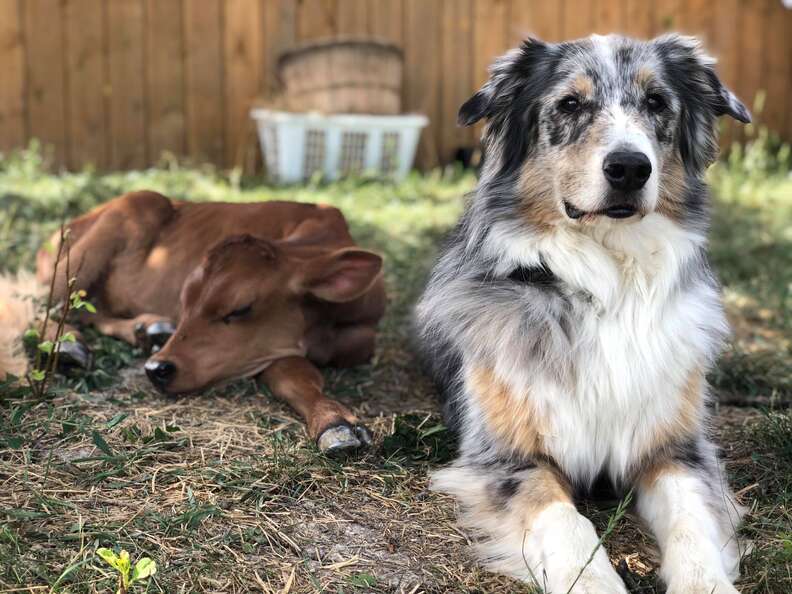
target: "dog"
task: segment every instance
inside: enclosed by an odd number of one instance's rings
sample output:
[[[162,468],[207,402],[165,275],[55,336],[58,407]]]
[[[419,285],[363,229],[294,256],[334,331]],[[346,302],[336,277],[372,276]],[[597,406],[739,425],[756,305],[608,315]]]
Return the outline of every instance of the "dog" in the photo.
[[[154,192],[142,191],[119,196],[67,224],[67,245],[52,283],[61,234],[57,233],[37,254],[37,273],[40,284],[53,287],[53,302],[64,302],[72,292],[84,290],[98,312],[80,315],[80,323],[94,325],[100,332],[133,344],[162,346],[144,365],[151,382],[165,394],[191,393],[238,378],[253,377],[267,385],[274,395],[290,404],[305,419],[310,437],[328,454],[345,454],[371,443],[370,433],[349,409],[324,394],[322,376],[316,365],[353,366],[368,361],[374,353],[377,325],[386,308],[381,256],[356,246],[341,211],[328,206],[275,201],[249,204],[201,203],[171,200]],[[79,341],[60,345],[71,358],[84,365],[88,354],[76,329],[71,329]],[[66,252],[74,284],[66,286]]]
[[[492,569],[532,583],[551,593],[617,594],[627,592],[599,542],[592,523],[577,511],[574,501],[604,479],[621,493],[632,492],[638,512],[655,534],[663,555],[659,574],[672,594],[733,594],[741,556],[735,532],[742,513],[724,479],[716,449],[707,436],[708,373],[728,333],[719,287],[706,256],[709,201],[703,173],[717,157],[716,119],[723,114],[749,124],[749,111],[718,79],[712,61],[694,38],[670,34],[645,42],[610,34],[555,45],[530,38],[495,62],[485,85],[460,107],[459,123],[466,126],[486,118],[483,142],[487,158],[477,187],[431,274],[414,316],[421,355],[445,400],[445,418],[460,437],[459,459],[433,476],[433,487],[458,499],[461,520],[476,536],[478,555]]]

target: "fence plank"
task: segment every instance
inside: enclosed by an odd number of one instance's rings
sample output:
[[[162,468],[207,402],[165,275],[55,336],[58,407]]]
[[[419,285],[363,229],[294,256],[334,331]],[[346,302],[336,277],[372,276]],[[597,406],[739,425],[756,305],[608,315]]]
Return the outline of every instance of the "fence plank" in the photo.
[[[680,28],[680,22],[681,0],[654,0],[653,7],[653,35],[657,35]]]
[[[767,97],[764,112],[764,121],[772,129],[785,131],[792,101],[792,84],[789,79],[792,71],[792,61],[788,44],[789,37],[792,33],[788,11],[778,2],[770,0],[766,10],[768,18],[766,36],[767,42],[764,47],[765,56],[763,62],[767,66],[763,77]]]
[[[739,57],[740,49],[737,42],[739,14],[738,9],[738,0],[721,0],[717,14],[713,38],[708,50],[718,61],[716,69],[721,80],[731,89],[738,93],[737,87],[739,68]],[[721,146],[729,147],[734,140],[738,138],[738,130],[742,130],[743,126],[728,118],[721,118],[720,124],[721,136]]]
[[[591,34],[594,29],[594,4],[590,2],[579,2],[576,0],[566,0],[563,13],[562,26],[562,34],[564,38],[572,40],[585,37]]]
[[[52,147],[55,163],[59,165],[65,164],[66,156],[66,131],[65,127],[66,115],[64,98],[65,94],[64,51],[62,28],[63,22],[62,5],[60,0],[29,0],[21,4],[26,9],[25,22],[28,72],[27,77],[28,124],[31,137],[40,139],[44,144]]]
[[[438,3],[421,0],[405,0],[405,29],[406,107],[408,111],[415,111],[426,114],[431,122],[422,133],[417,158],[424,167],[435,167],[438,163],[438,138],[439,102],[438,82],[440,75],[441,36],[440,23],[440,7]]]
[[[549,2],[542,0],[511,0],[507,17],[507,25],[508,47],[514,47],[527,36],[533,36],[549,42],[559,41],[563,38],[562,7],[562,2]]]
[[[596,3],[594,32],[604,35],[612,33],[623,33],[626,26],[626,5],[625,0],[598,0]]]
[[[709,48],[716,37],[717,20],[713,16],[711,8],[711,0],[687,0],[681,7],[679,21],[679,28],[683,33],[694,36],[701,40],[704,46]]]
[[[376,9],[371,11],[370,16],[370,28],[373,35],[400,45],[402,44],[403,34],[403,4],[402,0],[378,0]]]
[[[495,0],[491,2],[487,0],[474,0],[473,9],[473,42],[472,79],[475,89],[481,87],[488,77],[488,70],[494,59],[505,52],[509,44],[507,33],[508,4],[502,0]],[[483,121],[474,126],[474,135],[476,139],[480,138],[483,128]]]
[[[337,30],[338,34],[348,36],[362,36],[366,35],[370,32],[369,19],[369,12],[377,10],[376,3],[372,3],[368,0],[342,0],[338,3],[337,10]]]
[[[142,167],[149,163],[146,147],[146,125],[143,83],[145,79],[146,65],[144,59],[144,8],[142,0],[114,0],[107,3],[108,13],[108,27],[110,114],[110,147],[111,167],[118,169],[130,169]]]
[[[751,109],[755,107],[758,94],[762,88],[762,67],[765,19],[765,0],[741,0],[738,44],[741,45],[739,73],[737,92]],[[754,122],[762,121],[763,117],[761,113],[754,110]]]
[[[185,88],[187,152],[194,160],[207,160],[218,165],[224,163],[224,90],[222,19],[222,0],[184,0],[185,52]]]
[[[3,82],[0,86],[0,152],[20,147],[25,143],[27,136],[25,117],[25,60],[23,40],[23,16],[19,11],[20,3],[16,1],[0,2],[0,72],[2,72]]]
[[[442,162],[448,162],[452,159],[457,148],[470,146],[474,143],[471,129],[457,126],[456,119],[459,108],[472,93],[471,69],[458,67],[460,63],[469,64],[473,57],[470,41],[472,34],[472,0],[445,0],[443,4],[442,23],[442,65],[440,118],[438,124],[441,136],[440,149]]]
[[[297,15],[297,26],[298,38],[301,42],[334,36],[337,32],[337,12],[338,0],[299,0]]]
[[[271,98],[279,89],[277,66],[278,56],[284,51],[294,46],[296,42],[297,12],[297,0],[262,0],[263,22],[263,57],[264,61],[263,89],[264,95]]]
[[[250,155],[252,124],[248,113],[259,92],[262,70],[262,53],[261,48],[259,3],[252,0],[226,0],[224,22],[225,26],[226,120],[226,161],[227,165],[242,166],[246,164],[246,156]]]
[[[147,67],[146,71],[147,129],[148,153],[151,159],[156,161],[165,150],[178,154],[184,154],[185,146],[184,68],[183,55],[183,9],[181,0],[147,0]]]
[[[65,5],[66,38],[67,42],[66,60],[68,76],[67,114],[66,129],[68,140],[68,150],[67,161],[70,168],[77,169],[87,164],[93,164],[101,168],[107,167],[108,136],[107,131],[107,115],[105,91],[105,69],[103,8],[101,0],[73,0]]]
[[[652,3],[645,0],[627,0],[626,7],[626,18],[623,29],[624,34],[643,39],[647,39],[652,37]]]

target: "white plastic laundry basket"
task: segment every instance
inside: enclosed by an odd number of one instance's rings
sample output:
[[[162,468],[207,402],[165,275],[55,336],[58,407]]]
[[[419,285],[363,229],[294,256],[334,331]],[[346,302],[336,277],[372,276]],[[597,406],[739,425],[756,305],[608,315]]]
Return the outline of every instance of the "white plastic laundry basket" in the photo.
[[[327,179],[334,180],[346,175],[372,174],[400,179],[404,177],[412,166],[421,130],[428,124],[428,117],[421,115],[381,116],[367,115],[325,115],[317,113],[293,113],[254,108],[250,114],[257,124],[259,137],[268,173],[272,180],[282,183],[298,182],[310,178],[316,171],[322,171]]]

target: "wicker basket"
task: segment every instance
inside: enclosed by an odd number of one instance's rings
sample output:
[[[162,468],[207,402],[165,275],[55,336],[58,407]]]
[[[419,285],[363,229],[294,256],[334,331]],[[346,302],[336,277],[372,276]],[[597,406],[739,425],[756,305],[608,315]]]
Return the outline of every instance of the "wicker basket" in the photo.
[[[295,112],[316,111],[331,113],[393,115],[401,113],[401,87],[403,64],[403,54],[397,46],[381,41],[365,38],[348,38],[317,41],[283,53],[278,60],[278,71],[284,87],[284,97],[287,110]]]

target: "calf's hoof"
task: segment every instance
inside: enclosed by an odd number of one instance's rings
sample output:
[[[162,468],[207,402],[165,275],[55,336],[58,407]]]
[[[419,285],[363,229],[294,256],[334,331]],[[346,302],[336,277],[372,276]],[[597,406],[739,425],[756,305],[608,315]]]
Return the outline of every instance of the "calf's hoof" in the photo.
[[[59,373],[67,374],[76,369],[86,370],[90,367],[91,359],[91,354],[89,349],[83,344],[79,342],[67,342],[60,342],[58,353],[57,365]]]
[[[141,346],[146,354],[151,354],[155,353],[161,349],[176,330],[172,323],[166,320],[162,320],[149,324],[145,324],[141,322],[135,325],[134,331],[137,343]]]
[[[355,453],[360,450],[369,447],[372,442],[371,434],[365,426],[358,424],[354,426],[346,422],[341,423],[327,428],[317,437],[317,446],[321,452],[331,457],[345,457]]]

